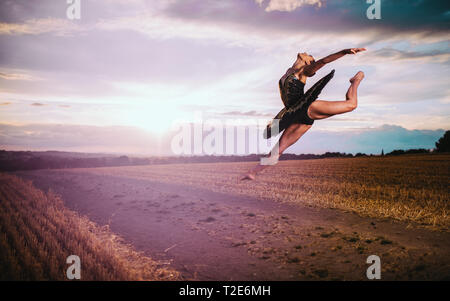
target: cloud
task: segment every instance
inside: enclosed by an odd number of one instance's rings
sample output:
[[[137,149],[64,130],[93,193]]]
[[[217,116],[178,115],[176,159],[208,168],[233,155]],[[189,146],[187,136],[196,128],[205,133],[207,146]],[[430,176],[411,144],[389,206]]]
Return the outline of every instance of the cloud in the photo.
[[[10,80],[34,80],[37,79],[28,74],[12,73],[10,73],[0,72],[0,77],[1,79]]]
[[[35,102],[30,105],[32,106],[44,106],[46,105],[41,103]]]
[[[188,82],[204,83],[211,80],[212,72],[216,81],[225,76],[248,67],[255,63],[252,49],[239,47],[225,47],[219,32],[216,37],[213,30],[202,34],[202,26],[199,24],[192,28],[192,33],[186,30],[187,24],[177,23],[161,23],[162,28],[175,27],[165,35],[164,30],[150,23],[156,21],[149,17],[142,19],[136,15],[136,19],[125,20],[111,20],[107,22],[113,28],[105,29],[100,24],[98,29],[75,36],[59,37],[49,34],[38,36],[0,36],[0,70],[24,70],[32,75],[33,79],[42,78],[41,83],[8,83],[7,90],[20,92],[29,91],[48,94],[57,93],[62,96],[99,93],[117,95],[115,87],[111,87],[111,83],[125,81],[146,85],[152,83],[173,83],[174,75],[178,76],[178,86],[184,85]],[[238,43],[239,39],[230,33],[227,40],[231,43]],[[240,39],[250,47],[250,42],[242,35]],[[141,24],[150,26],[141,28]],[[192,35],[200,35],[196,39]],[[183,35],[183,26],[186,31]]]
[[[15,0],[13,1],[0,1],[0,20],[4,22],[13,23],[19,23],[33,18],[48,17],[65,17],[65,12],[68,6],[65,1],[43,0],[37,2],[26,0]]]
[[[260,117],[273,117],[273,114],[257,112],[258,111],[249,111],[245,112],[237,111],[232,111],[228,112],[224,112],[220,114],[222,115],[239,116],[243,116]]]
[[[257,45],[268,44],[270,39],[276,36],[272,33],[267,31],[264,33],[256,28],[243,28],[238,23],[234,24],[232,23],[224,24],[212,22],[205,22],[205,20],[199,19],[174,18],[159,14],[149,13],[141,13],[133,16],[116,18],[104,20],[100,20],[94,27],[99,30],[112,32],[123,31],[132,31],[140,33],[151,39],[164,40],[180,39],[193,40],[203,44],[213,41],[226,44],[229,46],[253,46]]]
[[[218,1],[214,0],[185,0],[181,1],[173,1],[163,10],[166,16],[183,20],[196,20],[216,26],[240,25],[241,29],[251,28],[250,32],[261,32],[266,34],[276,32],[281,35],[292,34],[303,32],[320,34],[331,33],[345,35],[358,33],[360,39],[373,39],[378,41],[400,35],[415,40],[420,37],[413,36],[419,33],[422,38],[430,39],[434,36],[448,36],[448,16],[442,13],[449,10],[448,4],[440,0],[416,1],[403,0],[383,2],[382,7],[382,19],[375,21],[367,19],[366,12],[369,6],[366,1],[352,0],[331,1],[315,0],[255,0],[251,2],[239,0]],[[260,9],[266,4],[265,10]]]
[[[376,60],[382,59],[397,60],[419,60],[423,62],[425,61],[444,62],[448,63],[450,60],[450,53],[448,50],[436,49],[425,51],[409,51],[401,50],[389,47],[384,47],[368,53],[366,57],[368,59],[374,58]]]
[[[0,146],[2,149],[19,150],[51,150],[112,153],[125,153],[158,154],[157,140],[149,133],[140,129],[132,127],[114,126],[107,126],[103,127],[99,126],[75,125],[49,124],[39,124],[19,125],[0,124]]]
[[[46,33],[53,33],[57,36],[66,36],[71,35],[77,32],[81,32],[84,29],[75,23],[67,19],[57,18],[43,18],[39,19],[34,19],[28,20],[23,23],[0,23],[0,35],[38,35]]]
[[[1,106],[4,106],[12,104],[11,102],[4,102],[0,103]]]
[[[315,6],[320,7],[324,4],[322,0],[270,0],[268,4],[265,9],[266,12],[277,11],[285,11],[289,12],[294,10],[302,6],[307,5]],[[255,0],[256,3],[261,6],[264,4],[265,0]]]
[[[285,44],[301,41],[306,42],[314,32],[320,32],[322,37],[331,37],[337,33],[350,39],[366,40],[366,44],[383,39],[396,37],[403,31],[408,33],[408,38],[413,40],[422,39],[431,39],[442,32],[448,34],[446,19],[439,11],[439,6],[434,1],[418,2],[413,5],[415,10],[411,11],[410,4],[402,1],[397,4],[386,4],[386,10],[389,14],[389,18],[384,18],[382,22],[370,22],[363,16],[367,5],[348,0],[337,3],[317,0],[254,0],[254,6],[250,6],[247,1],[230,0],[225,3],[208,0],[188,0],[178,1],[174,0],[161,4],[150,5],[144,1],[134,1],[128,5],[121,1],[101,1],[89,5],[89,22],[83,18],[82,22],[75,22],[59,17],[53,11],[49,12],[50,2],[35,8],[31,3],[20,1],[19,10],[25,12],[36,11],[37,15],[41,10],[50,14],[50,17],[27,19],[20,23],[0,23],[0,35],[36,35],[50,33],[56,36],[70,36],[89,33],[93,31],[132,31],[141,33],[152,39],[194,39],[198,41],[209,40],[224,42],[232,46],[271,45],[274,40],[285,40]],[[407,18],[411,15],[417,14],[416,9],[433,13],[435,18]],[[256,6],[266,4],[265,11],[291,11],[286,15],[259,13]],[[397,14],[401,15],[402,22],[392,23]],[[299,7],[305,7],[305,10],[295,10]],[[313,8],[322,7],[319,11]],[[10,9],[11,4],[4,8]],[[405,10],[411,14],[404,14]]]
[[[252,37],[254,32],[277,32],[284,35],[288,30],[291,34],[298,31],[319,32],[330,31],[344,33],[357,32],[367,34],[372,31],[388,33],[392,36],[401,31],[410,33],[419,31],[428,33],[426,37],[438,34],[448,34],[448,4],[440,0],[411,0],[384,1],[382,5],[382,20],[375,22],[366,18],[365,13],[369,5],[366,1],[352,0],[333,1],[317,0],[229,0],[225,1],[207,0],[181,0],[161,1],[153,0],[145,1],[137,0],[131,1],[113,0],[93,1],[83,4],[84,13],[78,23],[66,19],[65,12],[68,5],[63,1],[42,0],[38,3],[34,1],[17,0],[15,1],[0,1],[0,34],[32,34],[53,33],[59,35],[67,35],[88,30],[98,22],[107,21],[123,17],[131,18],[140,14],[152,15],[156,18],[168,17],[176,21],[198,21],[206,26],[201,31],[207,31],[209,26],[215,29],[231,26],[236,33],[236,25],[250,29],[248,37]],[[173,27],[159,27],[164,31],[173,31]]]

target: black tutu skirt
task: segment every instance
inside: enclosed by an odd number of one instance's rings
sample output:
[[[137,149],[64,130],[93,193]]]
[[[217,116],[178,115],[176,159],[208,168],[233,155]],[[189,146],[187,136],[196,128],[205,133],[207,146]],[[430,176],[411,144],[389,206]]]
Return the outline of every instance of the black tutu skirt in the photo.
[[[283,84],[280,81],[279,85],[281,97],[285,106],[274,118],[273,121],[268,124],[264,132],[264,138],[267,139],[272,136],[272,128],[275,120],[279,120],[279,132],[281,132],[291,125],[296,123],[303,124],[313,124],[314,121],[307,115],[307,111],[310,104],[316,100],[324,87],[333,78],[335,70],[333,69],[330,73],[318,80],[311,88],[304,92],[304,84],[293,75],[288,76]]]

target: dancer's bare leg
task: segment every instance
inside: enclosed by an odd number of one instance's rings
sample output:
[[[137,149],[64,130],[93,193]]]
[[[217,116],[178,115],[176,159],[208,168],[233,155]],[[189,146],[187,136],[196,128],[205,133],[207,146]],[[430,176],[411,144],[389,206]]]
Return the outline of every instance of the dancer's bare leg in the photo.
[[[357,90],[361,81],[364,77],[364,73],[360,71],[353,77],[349,80],[351,84],[346,94],[346,101],[331,101],[317,100],[312,103],[309,107],[307,112],[310,118],[314,120],[322,119],[330,117],[337,114],[340,114],[352,111],[357,108]]]
[[[292,124],[284,131],[280,139],[269,155],[273,157],[274,156],[278,158],[286,149],[300,139],[306,131],[310,129],[312,125],[300,124]],[[266,168],[272,165],[263,165],[259,164],[256,166],[241,178],[241,180],[254,180],[256,175],[257,174]],[[275,152],[278,148],[278,153]]]

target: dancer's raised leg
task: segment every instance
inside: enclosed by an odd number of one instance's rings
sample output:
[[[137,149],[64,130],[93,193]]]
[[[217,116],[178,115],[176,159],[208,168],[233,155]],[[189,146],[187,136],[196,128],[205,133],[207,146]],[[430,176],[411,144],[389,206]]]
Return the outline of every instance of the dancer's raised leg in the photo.
[[[350,80],[351,84],[346,94],[346,101],[331,101],[317,100],[312,103],[309,107],[307,112],[310,118],[314,120],[322,119],[338,114],[349,112],[357,108],[357,90],[361,81],[364,77],[364,73],[360,71],[354,76]]]

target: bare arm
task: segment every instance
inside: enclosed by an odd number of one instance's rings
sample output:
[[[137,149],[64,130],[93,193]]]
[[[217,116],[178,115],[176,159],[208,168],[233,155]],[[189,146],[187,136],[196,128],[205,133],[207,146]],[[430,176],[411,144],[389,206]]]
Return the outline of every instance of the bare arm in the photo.
[[[307,76],[312,76],[317,71],[324,66],[324,65],[334,61],[346,55],[347,54],[355,54],[359,52],[367,50],[364,48],[351,48],[349,49],[345,49],[333,54],[327,56],[304,67],[303,73]]]

